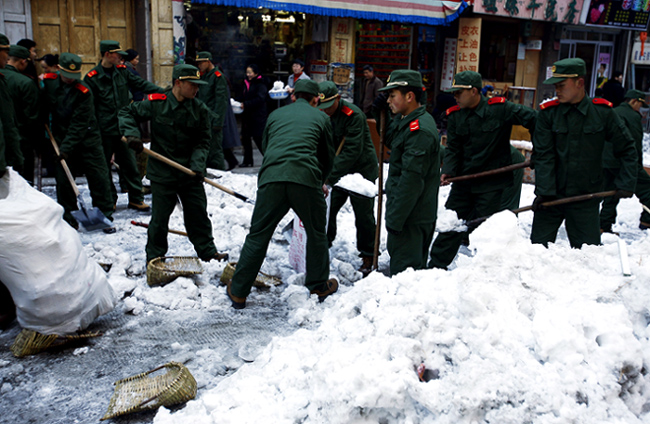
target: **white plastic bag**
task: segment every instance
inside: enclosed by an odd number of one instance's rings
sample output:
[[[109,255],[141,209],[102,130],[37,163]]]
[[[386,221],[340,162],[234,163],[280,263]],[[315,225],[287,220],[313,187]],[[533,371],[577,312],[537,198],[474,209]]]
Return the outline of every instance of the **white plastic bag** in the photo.
[[[306,273],[306,251],[307,235],[302,222],[297,215],[294,215],[293,226],[293,230],[291,236],[289,251],[289,264],[299,273]],[[326,197],[326,203],[327,207],[326,214],[326,226],[325,231],[327,234],[327,229],[329,221],[329,217],[331,200],[331,188],[330,191]]]
[[[9,290],[16,305],[17,319],[22,327],[44,334],[66,335],[85,328],[100,315],[114,309],[116,297],[101,267],[87,257],[76,231],[62,219],[63,208],[53,200],[33,188],[13,170],[9,170],[0,181],[0,279]]]

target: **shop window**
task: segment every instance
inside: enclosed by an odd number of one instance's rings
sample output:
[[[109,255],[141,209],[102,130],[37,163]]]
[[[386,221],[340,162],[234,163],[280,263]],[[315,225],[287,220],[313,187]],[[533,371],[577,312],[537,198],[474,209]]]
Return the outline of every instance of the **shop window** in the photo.
[[[482,29],[479,70],[484,80],[514,83],[516,67],[520,27],[519,23],[508,23],[500,21],[488,21],[484,20]]]

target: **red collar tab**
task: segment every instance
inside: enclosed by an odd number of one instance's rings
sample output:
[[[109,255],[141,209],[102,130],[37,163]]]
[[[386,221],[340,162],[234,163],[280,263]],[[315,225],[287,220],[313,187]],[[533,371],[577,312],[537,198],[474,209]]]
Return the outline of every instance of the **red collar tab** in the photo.
[[[355,112],[352,109],[346,106],[342,106],[341,111],[344,114],[348,116],[350,116]]]
[[[410,132],[415,131],[420,129],[419,123],[419,119],[413,120],[415,121],[410,122]]]
[[[446,114],[447,116],[450,115],[450,114],[460,110],[461,109],[460,106],[456,105],[456,106],[451,107],[446,110]]]
[[[489,105],[505,103],[507,101],[505,97],[493,97],[488,99],[488,103]]]
[[[76,83],[75,88],[79,90],[80,91],[85,94],[89,92],[89,89],[82,84],[80,83]]]
[[[46,73],[43,75],[43,79],[54,80],[58,78],[58,74],[54,73]]]
[[[593,104],[600,105],[605,105],[611,107],[613,107],[613,104],[609,101],[603,98],[595,98],[591,101],[593,101]]]
[[[554,99],[551,99],[541,103],[540,105],[540,109],[543,110],[549,107],[554,107],[559,105],[560,103],[558,99],[556,98],[552,98]]]
[[[127,67],[126,65],[120,64],[121,65],[117,65],[115,66],[119,69],[126,69]]]
[[[150,101],[162,100],[166,100],[166,95],[161,93],[152,93],[147,96],[147,99]]]
[[[94,69],[89,72],[88,72],[87,76],[91,78],[98,74],[97,70],[95,69]]]
[[[214,73],[217,77],[221,77],[222,75],[222,73],[215,69]]]

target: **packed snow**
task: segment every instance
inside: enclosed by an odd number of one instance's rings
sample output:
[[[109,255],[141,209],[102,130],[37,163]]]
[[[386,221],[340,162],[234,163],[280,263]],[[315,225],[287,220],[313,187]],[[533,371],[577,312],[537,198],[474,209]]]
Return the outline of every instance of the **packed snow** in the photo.
[[[366,179],[359,173],[344,175],[335,185],[349,192],[365,197],[375,197],[378,193],[378,188],[376,182],[372,182]]]

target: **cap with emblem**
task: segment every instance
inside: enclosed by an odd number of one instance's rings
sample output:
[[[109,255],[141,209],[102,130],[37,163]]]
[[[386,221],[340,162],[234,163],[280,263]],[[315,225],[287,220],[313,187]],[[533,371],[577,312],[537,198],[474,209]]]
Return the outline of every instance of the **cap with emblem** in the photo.
[[[586,75],[586,65],[584,60],[579,58],[568,58],[555,62],[552,68],[552,77],[542,82],[545,84],[555,84],[563,81],[569,78],[581,77]]]
[[[645,108],[649,107],[645,100],[646,96],[644,92],[640,90],[633,89],[626,91],[624,98],[627,99],[634,99],[642,102],[642,106]]]
[[[173,70],[172,77],[173,80],[187,81],[195,84],[204,85],[208,83],[201,80],[199,70],[194,66],[185,64],[181,64],[175,66]]]
[[[27,59],[31,56],[29,50],[24,47],[17,45],[11,45],[9,49],[9,55],[10,57],[14,57],[20,59]]]
[[[320,93],[319,96],[320,102],[318,108],[322,110],[327,109],[333,105],[339,96],[339,91],[335,83],[331,81],[326,81],[319,84],[319,89]]]
[[[392,72],[387,80],[386,86],[377,91],[384,91],[398,88],[403,87],[412,87],[421,90],[423,86],[422,81],[422,77],[420,72],[412,70],[397,70]]]
[[[210,60],[210,62],[213,58],[212,54],[210,52],[204,51],[202,51],[197,54],[195,61],[199,62],[200,61],[205,61]]]
[[[100,51],[102,55],[107,52],[112,53],[118,53],[123,56],[127,56],[129,54],[125,51],[123,51],[118,41],[110,40],[101,40],[100,43]]]
[[[298,93],[301,92],[309,94],[315,96],[319,96],[320,92],[318,83],[312,80],[303,79],[299,80],[295,83],[294,93]]]
[[[0,33],[0,49],[9,49],[10,47],[9,39],[4,35],[5,34]]]
[[[80,57],[75,54],[66,52],[61,54],[59,58],[59,66],[60,74],[65,77],[72,79],[79,80],[81,79],[81,66],[82,62]]]
[[[483,87],[483,82],[481,74],[477,72],[471,71],[462,71],[455,75],[450,89],[446,90],[446,92],[454,92],[466,89],[476,88],[481,91]]]

